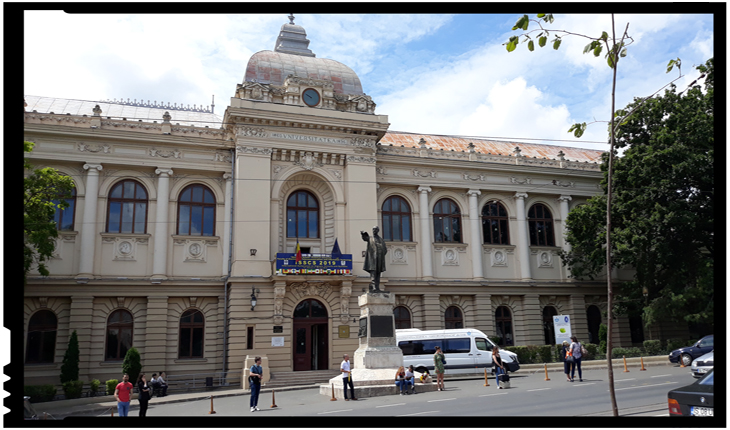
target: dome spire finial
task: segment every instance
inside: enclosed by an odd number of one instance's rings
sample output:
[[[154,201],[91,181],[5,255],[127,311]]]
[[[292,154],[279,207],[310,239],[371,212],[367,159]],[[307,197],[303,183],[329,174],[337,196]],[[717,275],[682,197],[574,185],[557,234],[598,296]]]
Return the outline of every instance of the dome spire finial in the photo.
[[[290,13],[288,17],[290,21],[290,24],[294,25],[294,18],[295,18],[293,14]]]

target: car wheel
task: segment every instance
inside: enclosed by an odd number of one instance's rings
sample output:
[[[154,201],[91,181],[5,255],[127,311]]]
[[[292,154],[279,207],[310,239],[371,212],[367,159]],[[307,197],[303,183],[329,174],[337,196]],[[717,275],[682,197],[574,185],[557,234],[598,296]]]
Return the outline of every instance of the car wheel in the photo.
[[[682,354],[681,357],[682,364],[684,364],[684,366],[691,366],[692,362],[692,357],[688,354]]]

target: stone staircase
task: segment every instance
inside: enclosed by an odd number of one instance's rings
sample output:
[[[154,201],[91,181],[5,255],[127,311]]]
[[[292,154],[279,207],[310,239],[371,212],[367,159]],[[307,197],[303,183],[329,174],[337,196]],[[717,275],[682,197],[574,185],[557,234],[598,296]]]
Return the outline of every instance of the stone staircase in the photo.
[[[297,371],[279,371],[271,373],[271,379],[262,386],[262,388],[276,388],[298,386],[310,386],[314,385],[325,384],[331,379],[341,374],[340,370],[331,370]]]

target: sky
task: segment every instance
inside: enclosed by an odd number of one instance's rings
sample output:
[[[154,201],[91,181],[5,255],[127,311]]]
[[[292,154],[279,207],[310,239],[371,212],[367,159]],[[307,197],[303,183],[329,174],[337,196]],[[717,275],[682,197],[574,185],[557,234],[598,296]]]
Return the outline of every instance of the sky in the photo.
[[[589,40],[580,36],[564,36],[559,50],[552,49],[553,31],[546,46],[530,52],[522,41],[514,52],[507,52],[503,43],[524,31],[511,31],[521,13],[507,14],[314,14],[295,14],[295,23],[305,28],[310,48],[318,58],[334,59],[352,68],[360,78],[364,92],[376,102],[376,114],[387,115],[393,131],[492,138],[559,145],[607,150],[607,122],[610,118],[612,73],[602,53],[598,58],[582,52]],[[24,11],[24,94],[97,101],[124,99],[209,106],[215,95],[215,113],[221,116],[244,74],[249,57],[260,50],[273,50],[281,26],[289,22],[287,14],[69,14],[62,11]],[[629,22],[628,33],[633,39],[619,65],[615,107],[622,108],[635,97],[649,96],[679,76],[678,70],[666,73],[668,60],[681,58],[684,77],[674,82],[681,90],[699,75],[694,67],[713,57],[714,26],[711,14],[616,15],[616,32],[621,33]],[[554,23],[544,25],[549,29],[563,29],[597,38],[603,30],[611,34],[611,18],[609,14],[555,15]],[[568,131],[572,123],[591,122],[582,138],[576,139]],[[531,21],[528,31],[539,28]]]

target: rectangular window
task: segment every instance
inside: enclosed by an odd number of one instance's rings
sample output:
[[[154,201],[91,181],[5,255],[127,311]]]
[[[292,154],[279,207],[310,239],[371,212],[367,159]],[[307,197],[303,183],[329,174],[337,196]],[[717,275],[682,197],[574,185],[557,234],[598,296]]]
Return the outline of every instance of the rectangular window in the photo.
[[[208,236],[213,236],[214,231],[215,215],[214,217],[215,207],[205,207],[203,211],[203,235]]]
[[[185,329],[181,328],[180,335],[180,348],[179,357],[183,358],[191,356],[191,329]]]
[[[247,349],[249,349],[249,350],[254,348],[254,327],[247,327]]]
[[[471,350],[471,338],[458,338],[456,339],[448,339],[444,340],[443,353],[469,353]]]
[[[400,347],[404,355],[431,355],[435,353],[435,347],[438,346],[443,348],[442,345],[443,341],[440,339],[430,339],[426,340],[404,341],[399,342],[398,346]]]
[[[119,203],[110,203],[109,216],[108,232],[115,233],[119,233],[120,220],[121,204]]]
[[[190,235],[190,222],[189,224],[190,216],[190,206],[184,205],[180,205],[179,222],[179,229],[178,234],[183,235]]]
[[[135,203],[135,218],[134,233],[144,233],[145,231],[146,204],[147,203]]]
[[[124,202],[122,205],[122,212],[121,216],[122,218],[121,233],[132,233],[133,225],[134,203],[130,203]]]
[[[202,206],[192,206],[191,208],[192,212],[191,217],[191,235],[201,235],[202,229]]]

